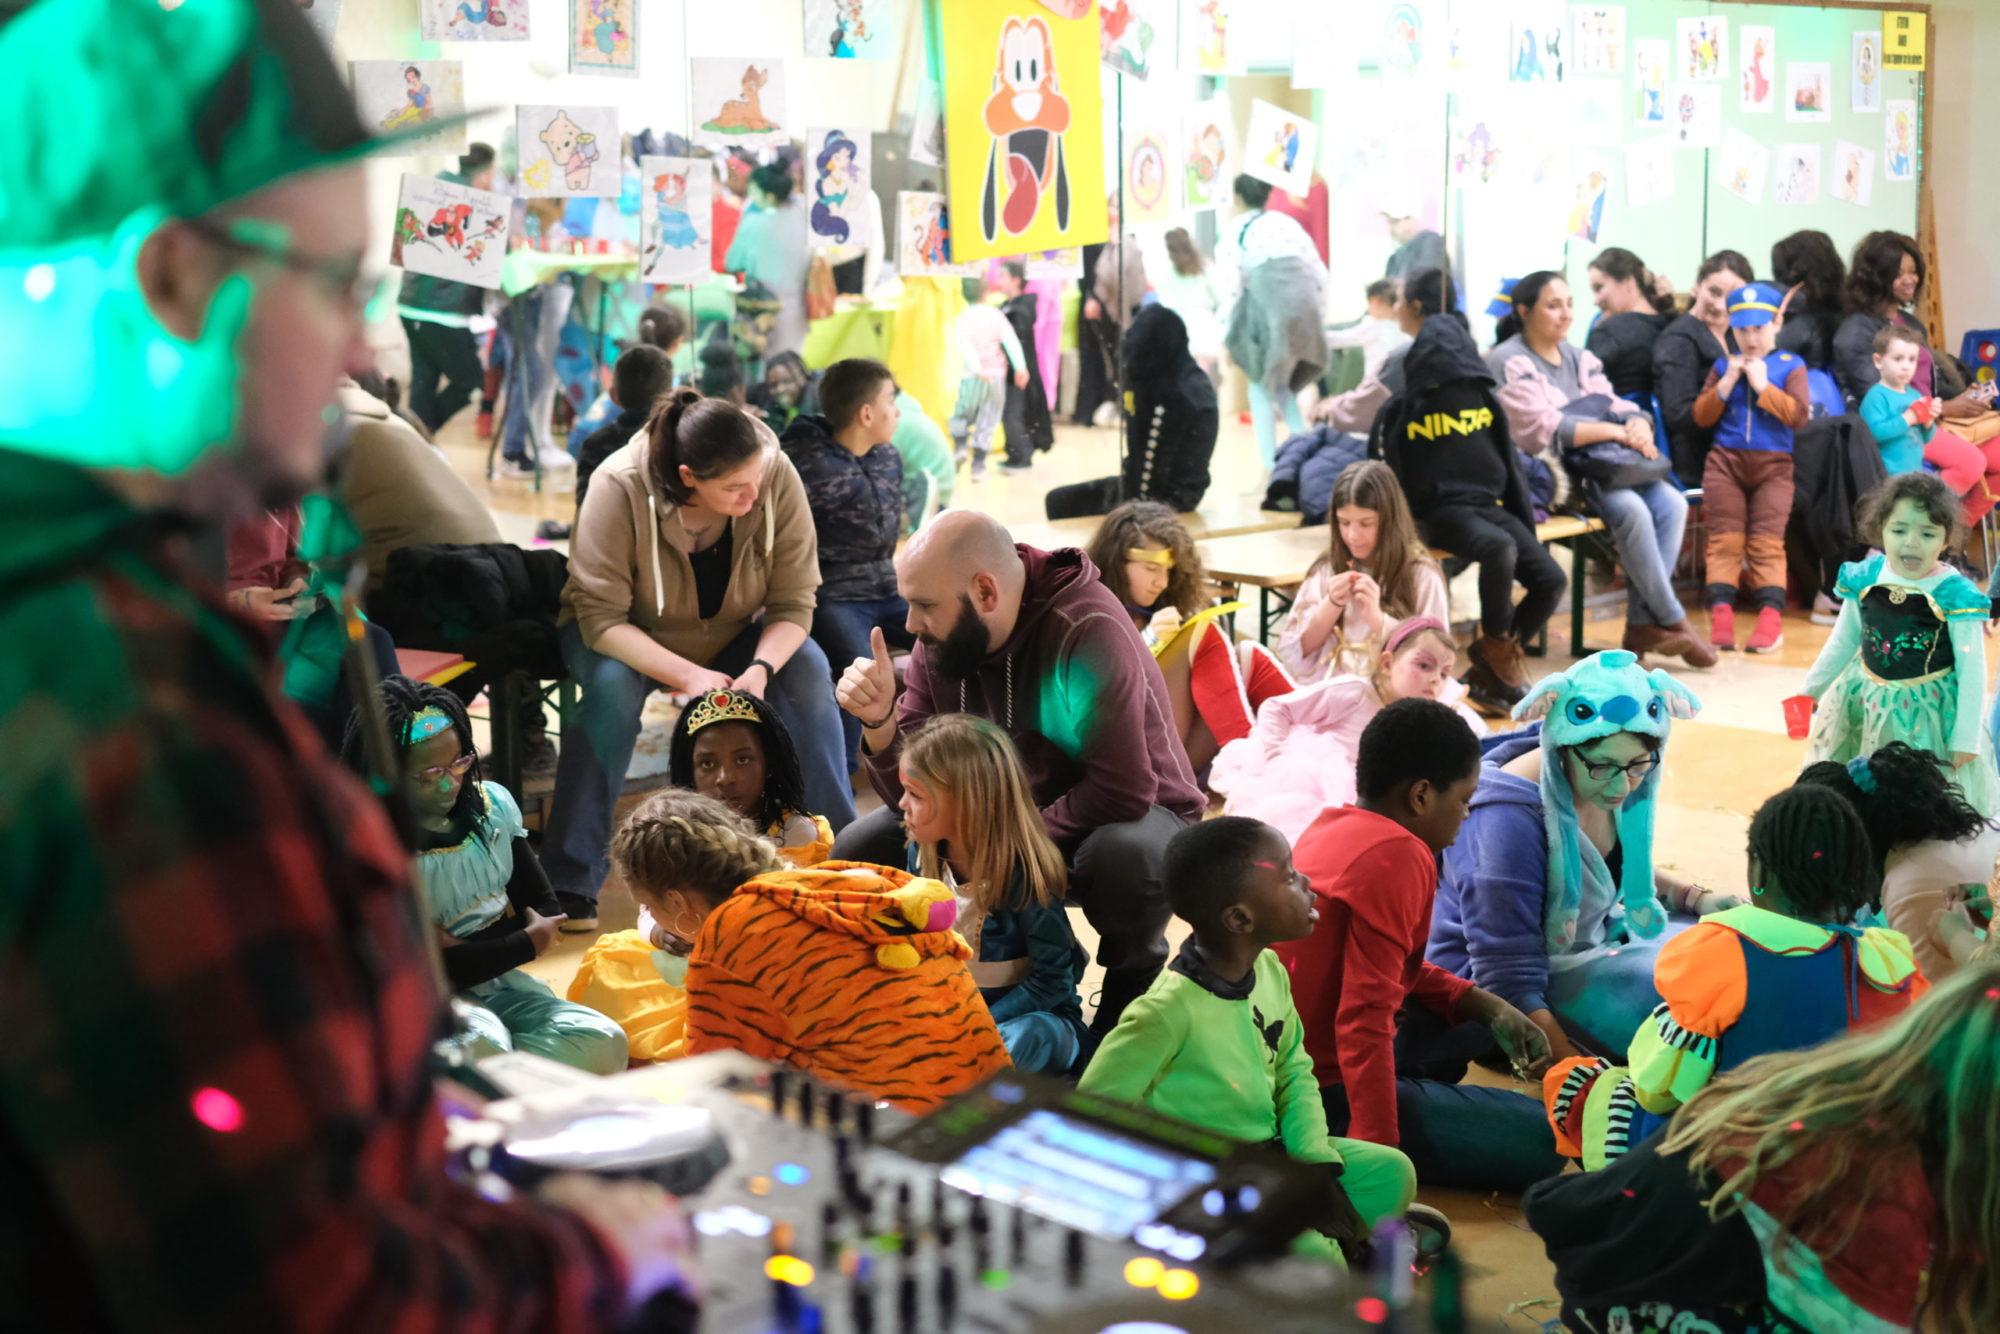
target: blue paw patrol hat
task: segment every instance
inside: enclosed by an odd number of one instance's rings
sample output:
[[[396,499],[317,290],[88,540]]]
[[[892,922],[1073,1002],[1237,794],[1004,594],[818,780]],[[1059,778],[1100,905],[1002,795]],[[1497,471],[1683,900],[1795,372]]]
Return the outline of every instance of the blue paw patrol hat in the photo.
[[[1512,294],[1521,280],[1517,276],[1501,279],[1496,293],[1490,300],[1485,312],[1490,318],[1502,319],[1513,312]]]
[[[1768,325],[1778,318],[1785,294],[1770,284],[1753,282],[1733,291],[1728,300],[1729,325],[1733,328],[1748,328]]]

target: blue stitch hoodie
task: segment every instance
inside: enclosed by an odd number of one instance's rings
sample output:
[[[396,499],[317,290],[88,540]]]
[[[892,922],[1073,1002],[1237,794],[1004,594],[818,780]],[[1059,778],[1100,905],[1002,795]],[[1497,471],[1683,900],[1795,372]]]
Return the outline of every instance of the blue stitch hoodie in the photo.
[[[1539,727],[1496,738],[1487,748],[1480,780],[1456,841],[1443,855],[1427,955],[1430,962],[1503,998],[1525,1013],[1547,1008],[1548,959],[1543,930],[1548,874],[1548,852],[1540,789],[1537,783],[1502,771],[1501,766],[1539,747]]]

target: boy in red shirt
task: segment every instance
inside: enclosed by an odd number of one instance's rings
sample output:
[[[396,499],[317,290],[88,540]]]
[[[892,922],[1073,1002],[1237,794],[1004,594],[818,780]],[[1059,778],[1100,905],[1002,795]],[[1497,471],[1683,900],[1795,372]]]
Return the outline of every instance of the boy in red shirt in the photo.
[[[1310,937],[1277,948],[1287,966],[1331,1126],[1345,1136],[1399,1147],[1413,1160],[1422,1184],[1517,1190],[1563,1166],[1536,1099],[1500,1088],[1456,1086],[1471,1060],[1499,1043],[1519,1073],[1538,1078],[1551,1059],[1545,1035],[1510,1003],[1425,961],[1440,853],[1455,840],[1480,774],[1480,742],[1453,709],[1423,698],[1397,700],[1371,721],[1361,737],[1357,769],[1358,804],[1324,811],[1297,841],[1295,863],[1319,898],[1320,918]]]

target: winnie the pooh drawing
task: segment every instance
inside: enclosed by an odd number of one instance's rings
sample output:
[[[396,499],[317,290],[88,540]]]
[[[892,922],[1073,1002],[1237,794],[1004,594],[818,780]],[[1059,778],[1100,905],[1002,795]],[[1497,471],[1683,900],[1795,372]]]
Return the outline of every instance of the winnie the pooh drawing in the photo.
[[[586,193],[590,188],[593,166],[601,155],[594,136],[585,131],[564,111],[558,111],[557,115],[538,136],[551,158],[564,175],[565,187],[571,193]]]

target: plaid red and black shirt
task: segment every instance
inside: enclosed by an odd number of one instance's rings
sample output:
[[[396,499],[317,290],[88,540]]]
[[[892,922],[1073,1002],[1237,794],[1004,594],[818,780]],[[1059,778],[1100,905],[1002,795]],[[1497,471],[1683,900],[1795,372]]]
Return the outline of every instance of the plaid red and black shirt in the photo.
[[[624,1304],[622,1268],[580,1219],[529,1203],[491,1204],[444,1175],[442,1121],[424,1067],[440,1013],[403,854],[384,814],[273,688],[266,646],[172,560],[162,527],[79,470],[0,450],[0,1303],[0,1326],[32,1330],[587,1331],[613,1324]]]

